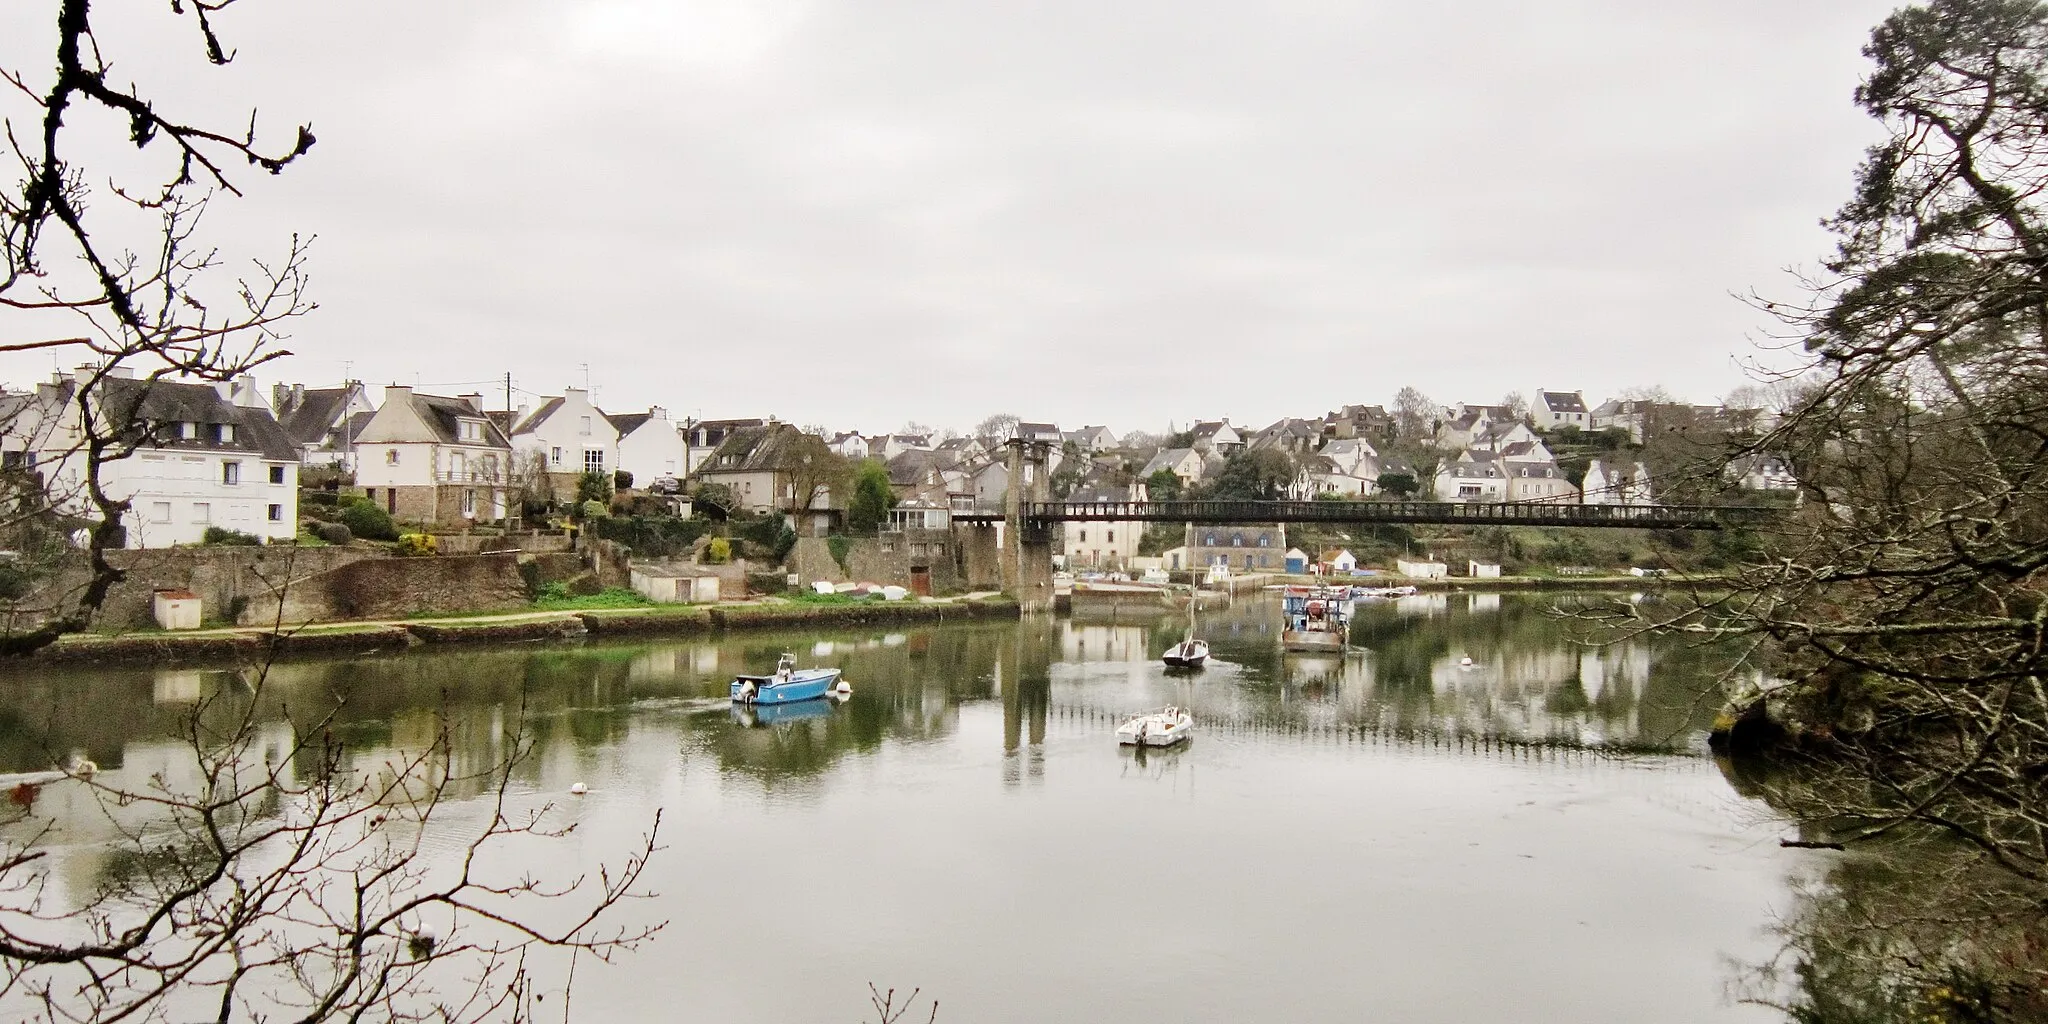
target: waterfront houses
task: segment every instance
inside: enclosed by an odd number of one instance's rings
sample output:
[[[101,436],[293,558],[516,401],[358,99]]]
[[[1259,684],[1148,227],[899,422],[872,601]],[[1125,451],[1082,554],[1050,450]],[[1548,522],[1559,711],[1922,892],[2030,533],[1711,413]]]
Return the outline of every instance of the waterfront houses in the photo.
[[[481,407],[480,396],[448,397],[415,393],[410,386],[392,385],[385,387],[381,404],[356,437],[357,465],[356,482],[374,502],[401,521],[446,526],[504,519],[511,504],[511,469],[514,453],[510,440]]]
[[[610,474],[617,467],[619,432],[610,419],[590,401],[586,391],[579,388],[566,388],[562,396],[545,399],[536,409],[520,409],[509,439],[523,472],[535,467],[546,476],[556,501],[574,501],[581,476],[586,473]]]
[[[275,420],[267,403],[249,377],[215,385],[97,374],[92,367],[83,368],[39,386],[33,398],[18,395],[8,428],[10,461],[41,476],[49,502],[55,510],[85,517],[96,515],[83,487],[86,470],[77,391],[88,386],[98,409],[110,422],[131,424],[128,456],[103,462],[99,474],[104,493],[131,503],[123,522],[126,548],[157,548],[201,542],[211,527],[285,542],[296,536],[300,448]]]
[[[604,414],[616,434],[617,469],[630,474],[635,486],[644,488],[657,480],[682,478],[687,466],[687,445],[680,426],[670,419],[666,408],[656,405],[644,412]]]

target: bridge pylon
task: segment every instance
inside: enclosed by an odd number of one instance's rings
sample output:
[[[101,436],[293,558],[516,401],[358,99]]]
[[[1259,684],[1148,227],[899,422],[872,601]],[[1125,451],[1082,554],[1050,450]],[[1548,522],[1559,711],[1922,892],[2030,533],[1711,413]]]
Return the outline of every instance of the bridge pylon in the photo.
[[[1048,612],[1053,608],[1052,525],[1040,518],[1023,516],[1025,504],[1043,504],[1049,495],[1051,444],[1014,438],[1008,442],[1008,484],[1005,495],[1003,552],[1004,590],[1017,600],[1023,614]]]

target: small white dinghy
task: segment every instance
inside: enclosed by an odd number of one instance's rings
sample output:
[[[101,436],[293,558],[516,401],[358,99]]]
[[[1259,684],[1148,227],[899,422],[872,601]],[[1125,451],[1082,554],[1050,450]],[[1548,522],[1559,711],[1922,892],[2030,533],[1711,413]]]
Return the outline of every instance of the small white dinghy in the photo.
[[[1193,729],[1193,717],[1184,709],[1172,705],[1156,711],[1134,715],[1116,730],[1119,744],[1129,746],[1169,746],[1191,738]]]

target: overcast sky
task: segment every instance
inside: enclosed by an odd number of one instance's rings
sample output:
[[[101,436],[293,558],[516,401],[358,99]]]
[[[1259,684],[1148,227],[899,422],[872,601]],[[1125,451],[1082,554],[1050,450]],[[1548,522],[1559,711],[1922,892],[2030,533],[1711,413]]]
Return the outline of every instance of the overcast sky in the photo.
[[[213,233],[234,257],[272,254],[292,231],[319,236],[311,268],[319,311],[294,327],[294,357],[267,376],[321,386],[352,375],[455,393],[512,372],[521,404],[589,379],[608,409],[665,405],[681,416],[760,416],[874,431],[913,421],[964,428],[991,411],[1126,430],[1219,416],[1255,425],[1420,388],[1441,402],[1491,402],[1510,390],[1583,389],[1593,402],[1642,384],[1708,402],[1739,384],[1765,322],[1730,293],[1797,294],[1786,268],[1811,265],[1830,244],[1816,223],[1846,197],[1854,164],[1876,129],[1850,102],[1869,29],[1894,3],[1830,0],[1468,2],[1103,0],[1003,4],[924,0],[244,0],[219,25],[240,56],[225,72],[205,67],[183,31],[170,55],[164,0],[102,0],[94,6],[116,61],[164,98],[230,113],[257,100],[267,126],[310,120],[320,143],[280,178],[247,176],[249,198],[216,208]],[[0,61],[46,74],[48,0],[0,5]],[[50,371],[41,354],[0,365],[17,385]]]

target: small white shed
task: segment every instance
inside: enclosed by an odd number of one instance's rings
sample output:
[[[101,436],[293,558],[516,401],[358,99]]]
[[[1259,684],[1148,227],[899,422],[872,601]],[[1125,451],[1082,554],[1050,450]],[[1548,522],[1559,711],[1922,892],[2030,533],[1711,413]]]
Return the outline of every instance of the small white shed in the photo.
[[[155,589],[153,596],[153,615],[159,626],[166,630],[187,630],[200,628],[202,621],[202,600],[195,592],[181,588]]]
[[[637,564],[630,568],[630,581],[634,590],[654,603],[717,603],[720,598],[720,579],[714,572],[696,567]]]
[[[1476,578],[1499,578],[1502,574],[1502,568],[1501,564],[1484,562],[1474,560],[1468,562],[1468,576]]]
[[[1433,579],[1445,578],[1448,574],[1448,565],[1442,562],[1401,558],[1396,561],[1397,572],[1401,575],[1412,578]]]

